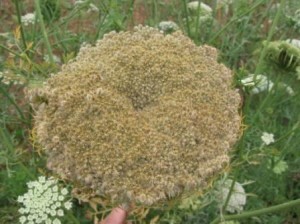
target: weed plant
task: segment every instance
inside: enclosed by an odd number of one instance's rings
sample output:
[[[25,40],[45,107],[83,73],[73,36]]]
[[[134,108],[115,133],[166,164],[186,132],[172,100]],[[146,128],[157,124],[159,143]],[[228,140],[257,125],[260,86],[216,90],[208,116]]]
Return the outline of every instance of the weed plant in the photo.
[[[26,89],[41,85],[51,74],[60,70],[61,65],[73,59],[81,47],[87,43],[93,44],[105,34],[113,30],[118,31],[129,30],[140,23],[158,28],[160,21],[172,21],[198,45],[207,44],[218,48],[220,55],[219,60],[233,70],[235,77],[233,85],[240,90],[243,101],[240,112],[243,117],[243,134],[232,152],[230,168],[216,179],[208,191],[165,205],[148,208],[140,208],[129,219],[136,223],[219,223],[223,220],[233,220],[229,223],[300,223],[300,91],[300,68],[290,69],[286,66],[280,66],[288,61],[279,57],[275,59],[279,61],[269,60],[269,46],[273,42],[300,38],[300,4],[298,0],[281,0],[199,1],[212,7],[209,20],[202,20],[200,5],[195,9],[190,9],[188,0],[87,0],[83,1],[51,0],[2,0],[0,4],[0,170],[0,223],[19,223],[19,208],[18,197],[27,191],[27,182],[36,180],[41,175],[52,176],[45,166],[45,156],[40,148],[32,143],[35,137],[32,131],[32,110],[24,93]],[[92,201],[85,203],[74,199],[73,210],[62,219],[62,223],[93,223],[93,220],[100,220],[108,214],[111,208],[105,201]],[[247,200],[243,210],[236,214],[230,213],[226,208],[230,203],[235,183],[241,183],[247,195]],[[228,179],[233,180],[226,201],[220,204],[218,183],[223,183]],[[274,135],[269,145],[260,138],[264,132]],[[258,88],[259,82],[255,79],[259,75],[265,76],[268,82]],[[253,73],[253,85],[247,85],[242,81]],[[22,17],[28,13],[34,13],[33,19]],[[288,58],[300,59],[300,54],[295,53]],[[285,52],[275,52],[281,56]]]

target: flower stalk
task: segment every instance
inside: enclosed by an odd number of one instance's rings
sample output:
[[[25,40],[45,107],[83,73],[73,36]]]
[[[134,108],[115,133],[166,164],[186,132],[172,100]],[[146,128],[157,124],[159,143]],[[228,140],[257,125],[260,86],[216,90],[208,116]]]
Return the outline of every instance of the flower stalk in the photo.
[[[263,215],[264,214],[277,212],[297,206],[299,206],[300,204],[300,199],[296,199],[298,200],[294,200],[284,203],[278,205],[265,208],[251,211],[240,213],[242,214],[230,215],[225,215],[221,217],[219,217],[212,221],[211,224],[216,224],[220,222],[222,219],[222,221],[235,220],[239,220],[255,216]]]
[[[27,46],[24,32],[23,27],[21,20],[21,15],[19,3],[19,0],[14,0],[14,2],[17,14],[17,18],[20,28],[21,37],[22,41],[25,51],[26,55],[27,53]]]
[[[35,0],[35,7],[38,20],[43,36],[48,53],[50,62],[53,63],[54,63],[54,60],[50,43],[48,37],[45,27],[44,21],[43,18],[41,11],[40,3],[39,0]]]

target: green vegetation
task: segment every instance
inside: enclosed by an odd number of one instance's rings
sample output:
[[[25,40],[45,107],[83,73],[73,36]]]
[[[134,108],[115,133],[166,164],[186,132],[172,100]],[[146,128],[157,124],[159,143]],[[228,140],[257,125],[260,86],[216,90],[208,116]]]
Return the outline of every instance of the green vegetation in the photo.
[[[53,175],[46,165],[47,158],[42,147],[36,144],[36,138],[32,118],[36,108],[30,106],[27,94],[28,88],[40,87],[52,74],[60,71],[62,65],[74,59],[82,46],[95,43],[110,31],[127,31],[139,24],[157,27],[169,33],[176,29],[180,29],[198,45],[211,45],[219,50],[219,60],[234,72],[233,86],[239,90],[243,102],[240,110],[243,120],[243,133],[231,152],[231,162],[229,167],[211,183],[211,187],[203,192],[198,192],[167,204],[145,207],[133,207],[129,219],[136,223],[218,223],[222,220],[233,220],[229,223],[275,223],[300,223],[299,201],[300,197],[300,43],[296,40],[300,35],[300,2],[296,0],[269,1],[265,0],[215,1],[197,1],[191,5],[188,0],[135,0],[97,0],[71,1],[57,0],[11,1],[5,0],[0,2],[0,194],[0,223],[19,223],[19,208],[18,197],[28,191],[26,183],[36,180],[40,176],[49,176]],[[100,220],[108,214],[112,207],[108,201],[98,198],[85,202],[74,199],[72,211],[63,216],[62,223],[91,223],[95,220]],[[160,21],[174,21],[178,26],[165,24],[159,25]],[[68,182],[61,180],[61,184],[71,187]],[[238,201],[238,207],[232,207],[233,203]],[[246,202],[239,195],[247,196]],[[225,186],[227,194],[223,195]],[[37,100],[46,100],[41,97]]]

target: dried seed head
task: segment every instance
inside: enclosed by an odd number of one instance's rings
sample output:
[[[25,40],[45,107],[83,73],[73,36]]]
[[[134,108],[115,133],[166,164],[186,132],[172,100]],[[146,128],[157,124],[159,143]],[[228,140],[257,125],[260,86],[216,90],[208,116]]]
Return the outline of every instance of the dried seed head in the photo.
[[[138,26],[131,32],[109,33],[93,47],[88,45],[81,49],[76,59],[62,67],[62,71],[49,79],[38,95],[43,97],[43,100],[32,100],[37,110],[35,118],[35,126],[38,142],[46,148],[50,168],[59,175],[64,176],[78,184],[83,196],[105,195],[111,199],[121,203],[126,200],[148,205],[177,196],[186,191],[192,191],[207,187],[210,179],[222,170],[229,161],[228,152],[237,139],[240,131],[240,118],[238,111],[240,96],[231,86],[232,76],[231,71],[216,61],[217,50],[208,46],[197,46],[180,32],[165,35],[155,28]],[[41,101],[45,103],[42,110],[37,106]]]

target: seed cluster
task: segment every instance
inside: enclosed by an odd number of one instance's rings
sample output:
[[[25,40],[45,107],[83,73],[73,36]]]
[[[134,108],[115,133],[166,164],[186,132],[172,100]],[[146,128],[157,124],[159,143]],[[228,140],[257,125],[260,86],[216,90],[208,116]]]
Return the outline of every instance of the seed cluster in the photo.
[[[231,71],[217,61],[217,50],[208,46],[198,46],[180,32],[166,35],[154,28],[138,26],[131,32],[109,33],[94,46],[83,46],[75,60],[63,66],[61,72],[51,77],[44,86],[29,93],[33,106],[36,110],[35,127],[38,141],[45,149],[48,155],[48,167],[61,176],[77,183],[90,190],[91,194],[109,197],[113,202],[133,202],[148,205],[177,196],[183,192],[205,188],[212,177],[223,169],[229,161],[228,152],[238,138],[241,118],[238,113],[240,98],[238,92],[231,87],[232,76]]]

